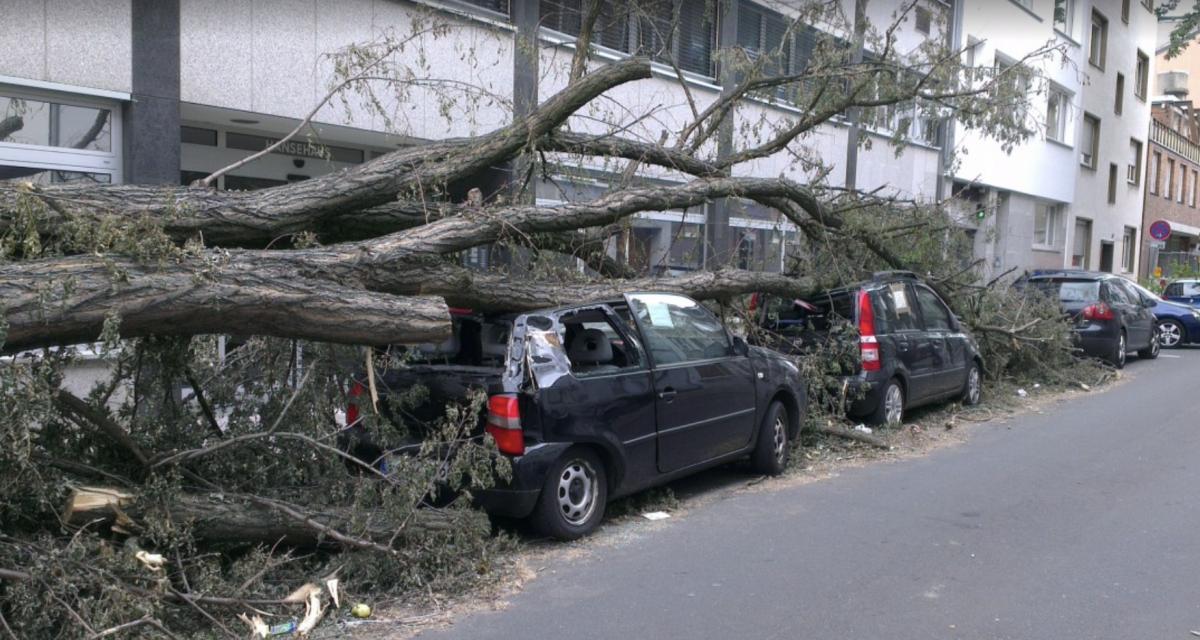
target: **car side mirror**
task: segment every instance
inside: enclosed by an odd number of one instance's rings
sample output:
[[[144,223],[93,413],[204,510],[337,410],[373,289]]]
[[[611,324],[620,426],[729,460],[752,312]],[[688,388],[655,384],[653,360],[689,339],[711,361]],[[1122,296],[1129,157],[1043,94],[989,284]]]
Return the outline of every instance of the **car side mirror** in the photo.
[[[734,336],[732,340],[732,350],[734,355],[739,356],[747,356],[749,353],[749,345],[741,336]]]
[[[962,326],[961,322],[957,316],[953,314],[950,314],[950,327],[952,331],[957,332],[962,332]]]

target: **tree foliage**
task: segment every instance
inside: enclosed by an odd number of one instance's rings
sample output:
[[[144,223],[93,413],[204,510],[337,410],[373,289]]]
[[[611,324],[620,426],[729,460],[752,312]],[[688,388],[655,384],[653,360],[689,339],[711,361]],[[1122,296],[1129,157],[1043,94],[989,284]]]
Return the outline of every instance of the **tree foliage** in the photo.
[[[351,592],[437,593],[458,590],[496,574],[512,539],[490,536],[485,516],[467,507],[468,493],[504,476],[506,463],[476,431],[481,398],[450,407],[421,429],[416,453],[369,465],[344,452],[339,420],[355,371],[379,372],[404,363],[361,346],[435,342],[450,330],[448,305],[513,312],[602,297],[635,288],[675,291],[726,304],[756,290],[792,297],[881,269],[911,269],[925,275],[981,339],[992,376],[1073,367],[1067,329],[1050,306],[1028,306],[1003,286],[979,282],[951,203],[916,202],[893,190],[859,193],[840,189],[831,165],[816,152],[819,133],[854,122],[894,122],[890,137],[861,134],[859,145],[887,144],[904,154],[921,122],[950,118],[1011,148],[1038,129],[1025,108],[1040,65],[1061,53],[1049,44],[1006,68],[964,68],[960,54],[936,37],[900,48],[913,3],[904,3],[887,24],[871,25],[841,14],[840,3],[812,2],[796,11],[788,36],[811,24],[825,25],[805,66],[785,65],[785,50],[716,52],[727,89],[704,94],[657,50],[612,63],[589,57],[586,37],[571,55],[548,56],[542,73],[563,87],[516,120],[488,131],[479,113],[510,101],[445,73],[427,54],[435,47],[455,51],[463,68],[474,68],[484,47],[457,37],[465,27],[431,12],[376,40],[333,52],[329,104],[372,112],[398,133],[407,133],[404,106],[431,103],[440,119],[469,120],[476,135],[403,148],[344,171],[254,192],[217,191],[209,186],[0,184],[0,343],[10,356],[0,368],[0,631],[16,637],[87,637],[127,623],[133,634],[242,634],[235,613],[290,610],[278,601],[298,585],[337,572]],[[638,213],[694,210],[721,201],[758,204],[798,230],[803,247],[778,274],[736,269],[728,264],[729,247],[715,247],[707,269],[669,279],[612,257]],[[100,485],[133,495],[105,518],[81,523],[64,515],[64,504],[80,487]],[[259,512],[280,540],[231,540],[219,520]],[[620,99],[631,86],[671,86],[681,103],[632,110]],[[483,271],[464,267],[463,252],[497,246],[510,260]],[[605,192],[588,199],[569,194],[569,177],[608,175]],[[814,388],[825,388],[836,356],[810,354],[805,364]],[[469,195],[497,165],[513,170],[505,184],[480,198]],[[370,413],[367,424],[391,442],[414,435]],[[786,176],[752,178],[754,162],[786,159]],[[67,373],[104,369],[87,389],[63,389]],[[537,182],[562,187],[563,204],[536,204]],[[422,389],[384,390],[397,407],[420,398]],[[162,554],[162,569],[138,559],[139,551]],[[859,39],[871,55],[856,55]]]

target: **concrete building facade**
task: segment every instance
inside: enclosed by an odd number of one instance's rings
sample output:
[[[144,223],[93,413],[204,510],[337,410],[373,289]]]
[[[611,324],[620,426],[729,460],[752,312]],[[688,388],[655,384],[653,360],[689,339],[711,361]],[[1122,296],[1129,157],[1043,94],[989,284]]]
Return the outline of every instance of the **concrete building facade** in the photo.
[[[986,215],[975,225],[976,251],[989,273],[998,274],[1014,269],[1075,267],[1125,274],[1136,274],[1138,261],[1136,235],[1140,227],[1145,147],[1150,115],[1148,99],[1157,21],[1150,0],[1010,0],[991,2],[962,2],[957,40],[975,66],[1000,68],[1018,62],[1023,54],[1051,41],[1062,53],[1025,63],[1036,67],[1046,80],[1027,88],[1036,106],[1025,116],[1036,134],[1008,152],[992,141],[964,132],[956,132],[954,152],[960,160],[951,170],[956,189]]]

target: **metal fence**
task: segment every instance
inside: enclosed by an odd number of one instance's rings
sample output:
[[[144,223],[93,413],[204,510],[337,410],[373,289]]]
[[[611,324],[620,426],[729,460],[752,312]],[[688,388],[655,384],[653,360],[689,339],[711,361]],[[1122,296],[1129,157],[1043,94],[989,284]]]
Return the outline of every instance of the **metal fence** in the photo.
[[[1200,255],[1188,252],[1176,252],[1158,251],[1156,265],[1162,268],[1164,278],[1169,278],[1200,273]]]

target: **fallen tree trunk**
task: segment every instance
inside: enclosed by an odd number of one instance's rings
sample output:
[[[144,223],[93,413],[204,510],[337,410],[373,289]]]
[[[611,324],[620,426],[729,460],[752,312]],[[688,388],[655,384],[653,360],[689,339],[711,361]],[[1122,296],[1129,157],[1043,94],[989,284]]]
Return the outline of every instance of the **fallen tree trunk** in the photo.
[[[179,524],[189,523],[196,538],[210,544],[235,543],[282,544],[295,547],[337,546],[333,538],[323,533],[322,528],[352,533],[355,537],[386,545],[395,538],[398,529],[411,536],[448,530],[459,523],[440,512],[430,509],[419,510],[406,522],[396,522],[378,514],[354,513],[351,509],[334,507],[308,508],[304,515],[311,520],[310,524],[234,496],[218,497],[185,493],[177,495],[165,509],[170,520]],[[75,527],[103,524],[123,533],[134,533],[139,527],[138,523],[152,508],[138,502],[136,494],[127,490],[104,487],[79,487],[72,491],[62,515],[62,522]]]

